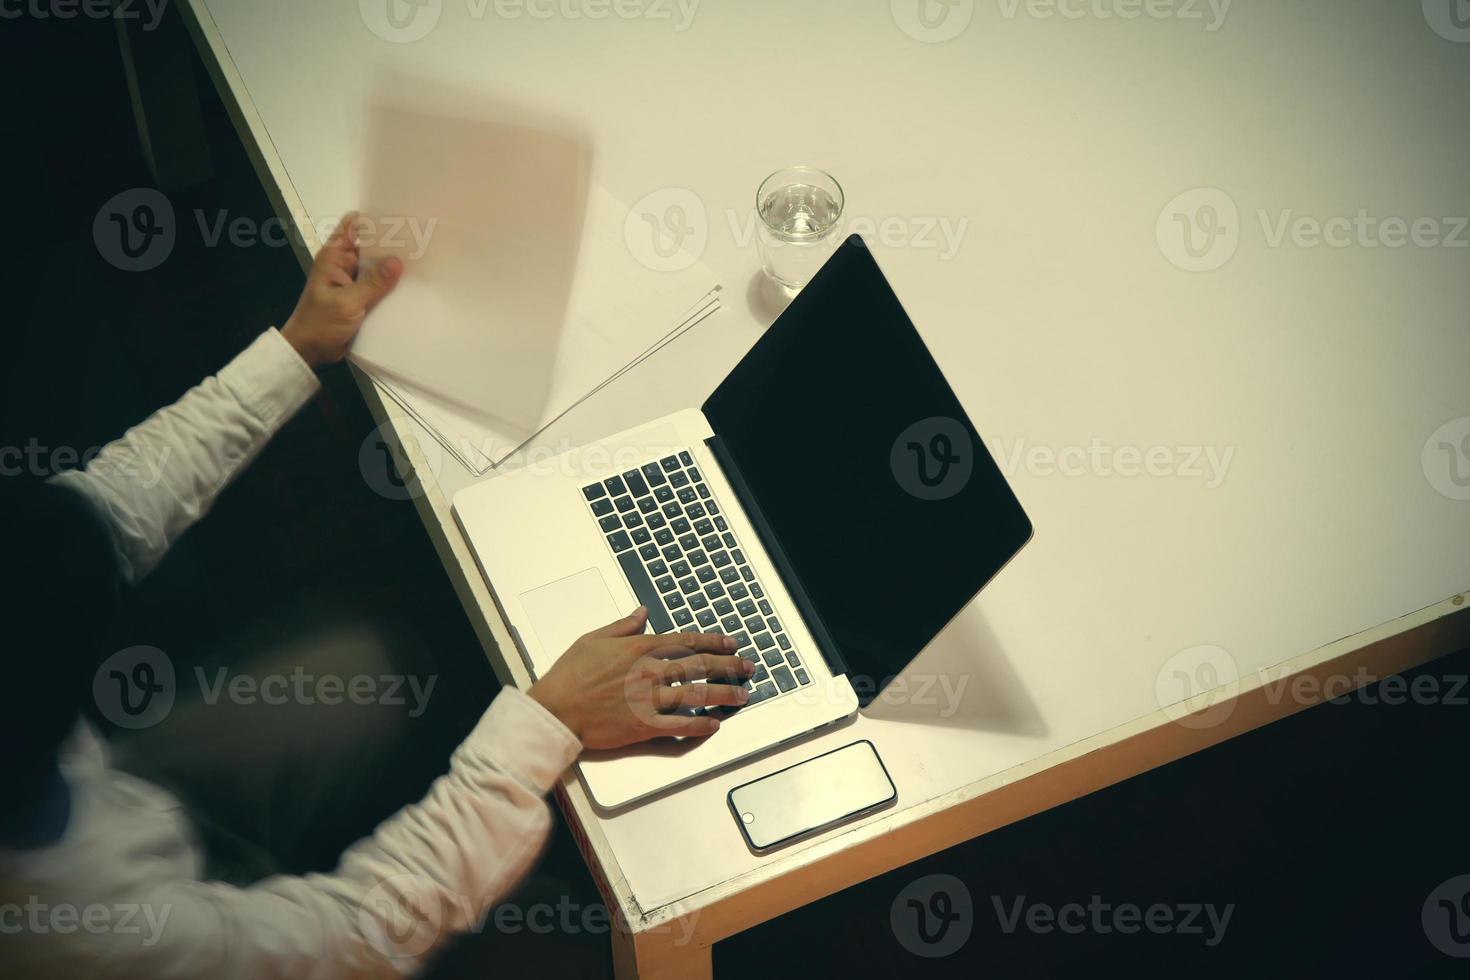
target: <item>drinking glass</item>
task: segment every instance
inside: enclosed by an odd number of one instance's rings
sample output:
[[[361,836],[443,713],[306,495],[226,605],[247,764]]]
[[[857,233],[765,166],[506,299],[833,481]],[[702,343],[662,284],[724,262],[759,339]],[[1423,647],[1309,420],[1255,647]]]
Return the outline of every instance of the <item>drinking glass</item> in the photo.
[[[832,176],[816,168],[802,166],[778,170],[762,183],[757,193],[758,243],[765,273],[792,295],[805,286],[831,255],[838,241],[845,200],[843,189]]]

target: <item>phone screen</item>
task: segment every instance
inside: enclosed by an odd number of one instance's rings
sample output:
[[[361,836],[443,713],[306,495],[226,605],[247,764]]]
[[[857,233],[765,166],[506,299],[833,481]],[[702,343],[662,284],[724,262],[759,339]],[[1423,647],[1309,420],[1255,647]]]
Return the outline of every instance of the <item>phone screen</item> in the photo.
[[[882,807],[896,798],[896,790],[870,741],[861,740],[731,790],[727,801],[751,848],[760,852],[802,838]]]

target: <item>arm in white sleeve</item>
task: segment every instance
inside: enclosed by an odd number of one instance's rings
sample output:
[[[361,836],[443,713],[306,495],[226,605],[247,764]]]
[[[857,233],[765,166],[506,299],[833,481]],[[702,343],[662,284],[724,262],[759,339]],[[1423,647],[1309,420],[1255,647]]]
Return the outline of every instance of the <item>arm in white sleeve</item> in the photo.
[[[157,565],[174,541],[207,512],[218,495],[320,386],[314,373],[276,329],[270,329],[219,372],[106,447],[84,469],[56,476],[55,482],[73,488],[88,498],[111,525],[127,581],[138,582]]]
[[[215,980],[340,980],[363,977],[400,977],[417,972],[450,936],[480,928],[484,918],[528,871],[548,836],[551,816],[543,798],[582,748],[575,736],[536,702],[512,687],[503,690],[453,757],[450,771],[434,783],[424,801],[404,808],[347,851],[334,873],[272,878],[243,889],[216,882],[157,882],[132,900],[169,917],[157,930],[153,945],[113,940],[93,946],[97,955],[80,964],[89,976],[211,977]]]

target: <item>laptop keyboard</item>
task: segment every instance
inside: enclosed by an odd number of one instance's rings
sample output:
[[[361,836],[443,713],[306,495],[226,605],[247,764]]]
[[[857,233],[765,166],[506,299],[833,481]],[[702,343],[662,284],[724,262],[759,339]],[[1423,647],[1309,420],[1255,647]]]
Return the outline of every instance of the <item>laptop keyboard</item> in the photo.
[[[750,693],[746,708],[811,683],[809,674],[722,511],[687,450],[582,488],[585,501],[640,602],[648,607],[650,626],[655,633],[694,632],[726,634],[739,641],[739,654],[757,666],[754,675],[743,684]]]

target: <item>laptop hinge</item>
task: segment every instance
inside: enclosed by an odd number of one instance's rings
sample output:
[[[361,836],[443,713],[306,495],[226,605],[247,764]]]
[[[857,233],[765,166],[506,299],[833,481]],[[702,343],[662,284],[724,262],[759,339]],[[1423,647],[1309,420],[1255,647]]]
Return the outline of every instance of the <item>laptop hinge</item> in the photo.
[[[818,643],[819,651],[833,675],[845,675],[849,672],[835,641],[812,602],[798,574],[748,486],[738,465],[717,434],[707,439],[706,443],[738,497],[749,519],[810,631]]]

